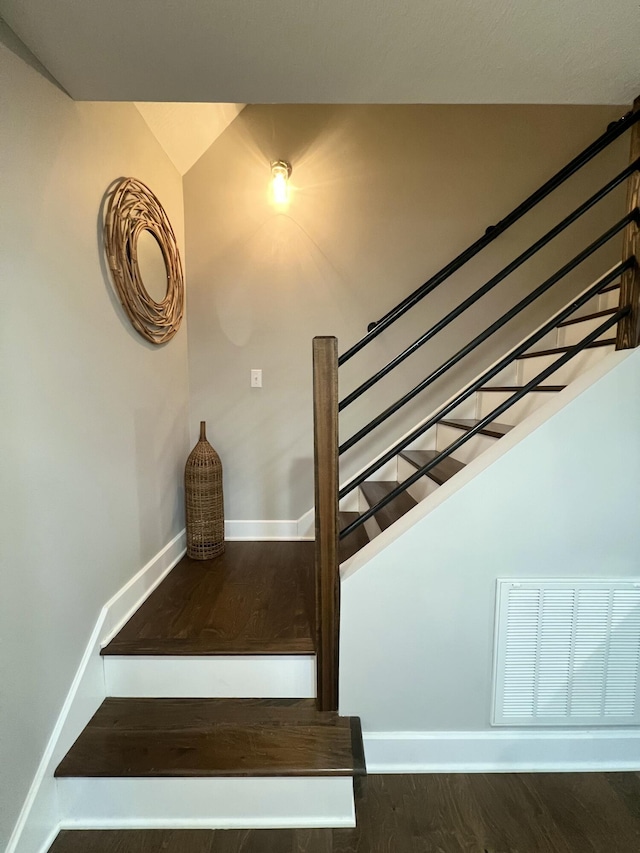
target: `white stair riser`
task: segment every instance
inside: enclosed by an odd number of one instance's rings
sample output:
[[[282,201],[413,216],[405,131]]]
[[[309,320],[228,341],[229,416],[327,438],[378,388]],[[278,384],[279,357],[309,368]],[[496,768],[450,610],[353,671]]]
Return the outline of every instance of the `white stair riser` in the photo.
[[[561,327],[558,331],[558,346],[571,346],[581,341],[589,334],[600,326],[608,318],[604,317],[598,317]],[[616,333],[616,327],[611,327],[598,337],[602,339],[614,337]]]
[[[588,314],[593,314],[597,311],[601,311],[608,306],[601,304],[601,300],[605,297],[606,293],[601,296],[592,296],[590,300],[575,310],[571,316],[574,317],[583,317]]]
[[[600,295],[598,304],[599,306],[596,310],[604,310],[610,308],[616,308],[619,306],[620,298],[620,289],[618,288],[612,291],[608,291]]]
[[[535,344],[531,346],[529,351],[538,351],[556,347],[558,338],[558,329],[556,328],[549,332]],[[513,383],[501,383],[504,384],[515,384]]]
[[[586,304],[575,310],[573,317],[585,316],[596,312],[602,310],[609,308],[617,307],[619,302],[620,290],[617,288],[592,297]]]
[[[437,431],[436,427],[433,427],[420,436],[406,448],[410,450],[434,450],[436,447],[436,435]]]
[[[407,490],[410,496],[419,502],[426,498],[435,491],[438,487],[437,483],[427,476],[422,476],[411,486]],[[401,483],[416,472],[416,467],[400,456],[398,458],[398,479]]]
[[[363,525],[365,530],[370,542],[377,536],[381,533],[381,529],[374,517],[366,519]]]
[[[178,778],[73,778],[57,779],[58,801],[62,827],[74,829],[161,828],[274,828],[355,827],[355,811],[352,777]]]
[[[386,463],[369,477],[366,479],[373,481],[384,481],[382,482],[395,481],[397,478],[397,465],[396,458],[394,457]]]
[[[491,387],[509,385],[516,385],[517,367],[516,362],[512,362],[494,377],[485,384]]]
[[[505,412],[495,419],[502,423],[517,424],[533,412],[553,399],[555,393],[549,392],[529,392],[522,399],[515,403]],[[514,392],[478,392],[478,418],[482,418],[493,411],[503,402],[514,396]]]
[[[339,501],[339,512],[357,512],[359,508],[358,490],[354,489],[347,495]]]
[[[466,442],[452,454],[455,459],[465,464],[470,462],[491,446],[498,439],[480,434],[476,434]],[[458,429],[442,425],[438,425],[438,450],[444,449],[465,434],[465,430]]]
[[[475,418],[475,396],[473,393],[465,400],[448,414],[447,417],[455,419],[462,418]]]
[[[543,381],[549,384],[560,384],[565,385],[572,381],[582,373],[589,369],[614,350],[614,345],[604,347],[585,349]],[[559,359],[562,353],[545,356],[538,356],[533,358],[519,359],[519,366],[520,375],[518,384],[523,385],[535,378],[538,374]]]
[[[106,696],[152,698],[311,698],[316,696],[315,655],[157,656],[109,656],[103,657],[106,692]]]
[[[380,534],[381,529],[374,516],[364,521],[364,527],[370,541]],[[369,503],[359,487],[357,490],[359,502],[358,512],[361,514],[365,512],[370,508]],[[397,460],[394,459],[394,469],[397,475]],[[390,481],[395,481],[395,477]]]

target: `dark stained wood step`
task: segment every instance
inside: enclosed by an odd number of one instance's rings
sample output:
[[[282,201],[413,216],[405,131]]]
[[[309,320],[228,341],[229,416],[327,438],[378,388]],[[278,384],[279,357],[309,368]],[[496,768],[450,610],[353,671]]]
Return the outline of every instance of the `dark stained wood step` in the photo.
[[[56,769],[56,777],[208,777],[231,776],[334,776],[357,775],[365,772],[360,723],[358,718],[318,712],[314,700],[276,699],[137,699],[107,698]]]
[[[374,517],[382,530],[388,527],[417,505],[416,501],[405,491],[383,508],[376,512]],[[370,507],[376,504],[398,486],[399,482],[377,481],[366,481],[359,486]]]
[[[214,560],[196,561],[186,557],[174,568],[116,636],[102,651],[102,655],[168,655],[309,654],[315,651],[313,627],[315,610],[313,580],[314,542],[228,542],[224,554]]]
[[[618,280],[607,285],[600,290],[600,294],[615,290],[620,290],[620,281]]]
[[[339,556],[340,562],[343,562],[352,556],[370,541],[364,525],[360,525],[339,543]],[[359,513],[355,512],[339,512],[339,529],[343,529],[359,517]]]
[[[515,393],[521,390],[523,386],[484,386],[477,390],[484,392],[504,392]],[[543,392],[558,392],[564,390],[565,385],[540,385],[533,388],[528,393],[534,392],[538,393]]]
[[[562,327],[599,318],[613,315],[620,309],[616,307],[614,308],[606,309],[578,317],[572,317],[558,324],[558,327]]]
[[[493,422],[479,430],[479,433],[485,435],[496,438],[500,438],[507,434],[514,426],[511,425]],[[479,424],[481,419],[447,419],[439,422],[443,425],[469,431]]]
[[[554,355],[560,355],[565,353],[572,349],[573,345],[571,346],[558,347],[534,352],[525,353],[519,356],[516,360],[541,356]],[[613,338],[596,341],[586,346],[585,349],[595,348],[599,347],[615,345],[617,339]]]
[[[441,485],[448,480],[465,467],[465,464],[450,456],[440,462],[425,474],[439,485]],[[428,464],[440,454],[440,451],[430,450],[404,450],[399,454],[403,458],[417,469],[421,468]]]

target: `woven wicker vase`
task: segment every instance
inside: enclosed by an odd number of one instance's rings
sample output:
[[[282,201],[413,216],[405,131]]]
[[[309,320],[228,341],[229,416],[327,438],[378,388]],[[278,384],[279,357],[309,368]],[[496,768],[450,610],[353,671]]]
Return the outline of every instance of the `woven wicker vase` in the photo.
[[[187,553],[189,557],[199,560],[211,559],[223,553],[225,548],[224,535],[224,517],[222,475],[222,466],[219,456],[206,439],[206,422],[200,422],[200,438],[188,458],[185,467],[185,490]]]

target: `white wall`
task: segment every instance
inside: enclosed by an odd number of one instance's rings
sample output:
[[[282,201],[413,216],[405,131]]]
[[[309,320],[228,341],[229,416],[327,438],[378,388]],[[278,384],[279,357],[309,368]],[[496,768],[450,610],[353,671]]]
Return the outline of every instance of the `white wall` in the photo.
[[[342,352],[365,333],[366,327],[466,247],[606,128],[623,108],[534,106],[402,106],[249,105],[185,176],[185,208],[190,295],[189,305],[192,438],[201,418],[208,420],[208,433],[225,467],[225,506],[229,519],[298,519],[312,505],[311,338],[318,334],[337,334]],[[475,260],[341,371],[342,394],[384,363],[628,163],[628,140],[616,145]],[[623,193],[616,193],[504,283],[466,315],[345,412],[341,422],[345,438],[481,330],[623,214]],[[618,241],[566,281],[497,340],[493,340],[376,433],[361,454],[356,449],[343,458],[345,474],[358,467],[438,404],[536,324],[619,259]],[[269,160],[286,157],[292,164],[292,199],[287,211],[279,212],[268,203]],[[264,387],[258,391],[249,388],[249,369],[263,368]]]
[[[494,608],[497,578],[627,578],[640,576],[640,442],[640,350],[628,356],[610,355],[616,366],[546,421],[543,409],[532,416],[544,422],[500,456],[500,444],[517,440],[516,430],[496,446],[499,457],[461,488],[453,491],[448,498],[368,562],[343,580],[341,610],[340,713],[360,715],[366,732],[488,732],[490,719]],[[473,465],[483,466],[482,456]]]
[[[163,202],[183,247],[182,181],[133,105],[76,103],[0,42],[0,154],[2,190],[0,209],[0,378],[3,396],[0,429],[2,581],[0,595],[0,849],[4,849],[102,605],[183,527],[181,475],[188,444],[188,400],[186,322],[169,345],[154,348],[133,331],[110,290],[102,258],[100,209],[105,191],[113,179],[133,175],[148,183]]]

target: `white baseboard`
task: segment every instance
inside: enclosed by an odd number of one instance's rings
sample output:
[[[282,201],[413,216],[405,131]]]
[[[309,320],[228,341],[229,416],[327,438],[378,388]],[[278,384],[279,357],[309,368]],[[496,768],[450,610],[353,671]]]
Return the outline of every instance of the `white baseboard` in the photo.
[[[193,829],[355,827],[355,812],[352,777],[225,777],[220,778],[64,778],[58,780],[61,822],[61,828],[82,829],[188,828]]]
[[[363,732],[367,769],[369,773],[540,772],[640,771],[640,729],[628,730],[574,730],[542,731],[416,732]]]
[[[56,785],[53,775],[56,767],[105,697],[104,672],[100,650],[128,619],[185,553],[185,530],[176,536],[106,603],[100,613],[44,753],[11,837],[6,853],[41,853],[49,849],[52,834],[60,823]]]
[[[225,520],[225,539],[232,541],[312,541],[314,537],[314,510],[312,509],[296,520]]]
[[[316,692],[315,655],[246,655],[224,656],[110,656],[104,656],[104,670],[107,695],[120,697],[209,698],[315,698]]]
[[[186,531],[183,529],[110,599],[103,609],[104,616],[103,631],[100,640],[102,648],[108,643],[135,612],[177,563],[186,554]]]

